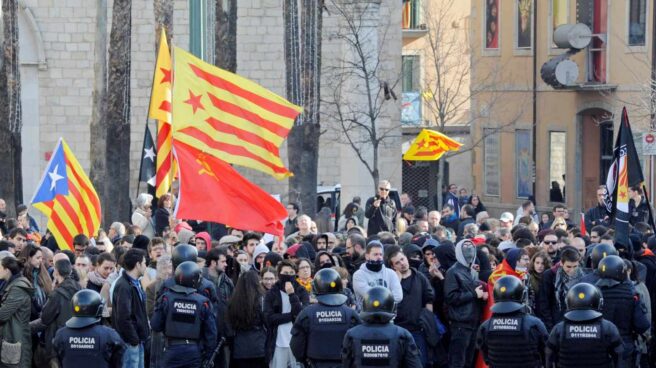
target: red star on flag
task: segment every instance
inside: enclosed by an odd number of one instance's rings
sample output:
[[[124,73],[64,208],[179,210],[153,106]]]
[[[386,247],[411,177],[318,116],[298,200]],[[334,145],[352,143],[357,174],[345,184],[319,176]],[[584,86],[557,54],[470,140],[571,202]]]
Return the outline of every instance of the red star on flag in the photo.
[[[184,102],[192,106],[194,115],[199,108],[204,110],[204,107],[201,102],[202,94],[196,95],[195,96],[191,90],[189,90],[189,99],[185,101]]]
[[[160,82],[160,84],[169,83],[171,83],[171,70],[169,69],[164,68],[160,68],[160,70],[164,75],[164,76]]]

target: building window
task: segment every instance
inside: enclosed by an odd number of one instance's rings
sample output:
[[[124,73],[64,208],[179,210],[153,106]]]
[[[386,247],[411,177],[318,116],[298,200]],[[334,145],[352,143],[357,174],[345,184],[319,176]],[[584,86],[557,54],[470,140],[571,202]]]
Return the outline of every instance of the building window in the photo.
[[[516,0],[516,39],[515,44],[518,49],[530,49],[532,46],[532,22],[533,0]]]
[[[402,25],[402,29],[414,29],[421,28],[420,14],[421,8],[421,0],[404,0],[403,2]]]
[[[416,92],[420,90],[420,57],[417,55],[402,55],[402,65],[403,69],[402,80],[402,92]]]
[[[189,0],[189,22],[190,52],[196,56],[210,63],[214,63],[214,54],[215,14],[215,1],[209,0]]]
[[[417,55],[402,55],[402,101],[401,122],[406,125],[420,125],[422,120],[421,107],[421,84],[420,86],[421,76],[420,57]]]
[[[486,195],[495,196],[499,196],[500,189],[499,185],[500,179],[500,174],[499,155],[500,151],[499,142],[499,135],[495,129],[484,129],[483,133],[485,137],[484,142],[484,150],[483,154],[484,160],[484,186]]]
[[[577,22],[588,25],[594,34],[599,36],[593,38],[591,44],[587,49],[588,54],[586,78],[588,82],[603,84],[607,82],[606,48],[607,32],[608,10],[608,0],[577,0]]]
[[[556,28],[561,25],[568,23],[569,11],[569,0],[551,0],[551,28],[549,33],[549,37],[553,37],[553,33]],[[552,43],[552,47],[556,47],[556,45]]]
[[[500,12],[499,11],[499,0],[485,0],[485,31],[486,29],[485,38],[485,49],[499,49],[499,23],[498,21]]]
[[[629,19],[628,40],[629,46],[645,46],[646,26],[646,4],[647,0],[629,0]]]
[[[567,159],[566,132],[559,132],[553,131],[549,133],[549,169],[550,187],[549,200],[552,202],[558,202],[565,203],[565,187],[566,171]]]
[[[527,198],[532,195],[533,172],[532,153],[532,143],[531,130],[526,129],[515,130],[515,148],[516,168],[515,172],[516,178],[516,196],[519,198]]]

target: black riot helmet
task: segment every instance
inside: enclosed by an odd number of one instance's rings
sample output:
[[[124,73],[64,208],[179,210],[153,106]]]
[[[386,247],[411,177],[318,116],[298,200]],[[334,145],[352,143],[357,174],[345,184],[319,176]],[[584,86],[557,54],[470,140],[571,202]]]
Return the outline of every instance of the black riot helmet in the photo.
[[[523,308],[523,304],[525,296],[525,287],[520,279],[511,275],[501,277],[497,280],[494,286],[493,292],[495,304],[491,308],[492,312],[497,313],[510,313],[518,311]]]
[[[195,262],[197,261],[198,253],[197,248],[188,244],[179,244],[173,248],[172,255],[171,254],[172,260],[172,265],[174,270],[182,263],[188,261]]]
[[[602,279],[609,279],[621,282],[627,279],[627,269],[623,259],[616,255],[611,255],[603,258],[599,263],[597,269],[599,274]]]
[[[196,289],[200,286],[201,276],[201,270],[197,263],[190,261],[185,261],[176,267],[174,277],[176,284],[182,286],[191,288]]]
[[[566,319],[576,322],[592,320],[602,316],[601,310],[603,306],[603,300],[601,291],[594,285],[587,283],[578,283],[570,288],[567,294],[566,299],[567,311],[564,315]]]
[[[82,289],[74,294],[71,300],[73,311],[72,316],[66,323],[66,327],[77,329],[86,327],[94,324],[100,322],[104,305],[104,300],[98,292],[88,289]]]
[[[592,269],[596,269],[602,259],[607,256],[613,255],[617,256],[618,254],[617,250],[613,245],[602,243],[595,245],[590,255]]]
[[[390,322],[395,316],[395,303],[394,298],[390,290],[384,287],[378,286],[368,290],[364,297],[362,311],[360,315],[365,322],[379,324],[385,324]]]
[[[338,306],[344,304],[348,298],[342,292],[343,288],[340,276],[338,272],[330,267],[326,269],[322,269],[316,273],[312,282],[312,287],[318,301],[322,304],[330,306]]]

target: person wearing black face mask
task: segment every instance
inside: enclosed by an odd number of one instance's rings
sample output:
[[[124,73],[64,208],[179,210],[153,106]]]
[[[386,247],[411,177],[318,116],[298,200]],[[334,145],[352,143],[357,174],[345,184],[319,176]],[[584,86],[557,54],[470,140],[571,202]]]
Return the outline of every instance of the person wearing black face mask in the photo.
[[[315,269],[318,273],[318,270],[327,268],[331,268],[335,266],[334,260],[333,259],[328,252],[324,251],[319,251],[315,259]]]
[[[293,322],[305,306],[309,305],[309,296],[305,288],[296,281],[297,266],[289,260],[279,262],[276,268],[278,280],[265,295],[264,302],[264,314],[267,326],[267,341],[266,345],[267,361],[272,361],[272,366],[279,367],[295,366],[296,362],[289,346],[291,338],[291,330]]]
[[[356,295],[358,305],[362,307],[362,302],[368,290],[376,286],[382,286],[390,289],[394,297],[395,303],[400,303],[403,298],[403,292],[401,288],[400,282],[398,277],[394,271],[384,266],[383,261],[383,245],[378,241],[373,240],[367,246],[365,252],[366,263],[362,264],[358,270],[353,274],[353,289]]]
[[[400,281],[403,293],[403,299],[397,306],[397,316],[394,322],[395,324],[408,330],[413,336],[418,348],[419,348],[422,366],[427,366],[428,360],[428,348],[419,317],[423,308],[425,308],[432,312],[433,308],[432,302],[434,297],[432,288],[428,280],[425,276],[418,272],[416,268],[410,266],[408,257],[401,251],[398,250],[389,255],[390,263],[397,274]]]

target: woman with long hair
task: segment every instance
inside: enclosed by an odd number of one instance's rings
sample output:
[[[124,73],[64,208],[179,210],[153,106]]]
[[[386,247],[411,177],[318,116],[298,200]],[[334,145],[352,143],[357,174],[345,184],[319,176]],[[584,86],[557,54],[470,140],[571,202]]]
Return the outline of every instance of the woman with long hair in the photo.
[[[47,300],[48,296],[53,289],[52,284],[52,280],[47,270],[43,261],[43,254],[40,248],[30,244],[25,246],[21,252],[18,258],[24,264],[23,274],[32,285],[34,289],[32,301],[31,316],[30,321],[34,320],[39,318],[41,311]]]
[[[260,270],[261,283],[263,287],[265,292],[269,290],[270,290],[273,285],[277,280],[277,276],[276,271],[274,267],[263,267],[261,271]]]
[[[338,221],[338,231],[342,232],[348,230],[346,225],[349,219],[355,219],[355,225],[359,224],[355,215],[359,208],[358,204],[352,202],[347,204],[342,215],[340,217]]]
[[[469,198],[467,203],[473,206],[475,211],[476,216],[479,212],[487,211],[486,208],[481,201],[479,196],[477,195],[471,195]]]
[[[538,315],[536,310],[538,306],[536,302],[536,299],[539,294],[540,286],[542,282],[542,276],[544,272],[552,267],[550,255],[543,251],[539,251],[532,256],[529,265],[529,280],[528,284],[529,288],[528,303],[534,315]]]
[[[267,335],[263,310],[263,297],[264,293],[257,271],[251,270],[240,276],[229,303],[227,311],[227,321],[232,343],[231,367],[256,367],[267,368],[265,347]]]
[[[5,281],[1,291],[2,295],[0,302],[0,332],[2,339],[0,354],[1,360],[0,367],[16,367],[27,368],[31,367],[32,355],[32,343],[30,327],[30,316],[32,297],[34,290],[31,283],[23,274],[23,266],[22,262],[13,257],[3,257],[0,263],[0,280]]]

